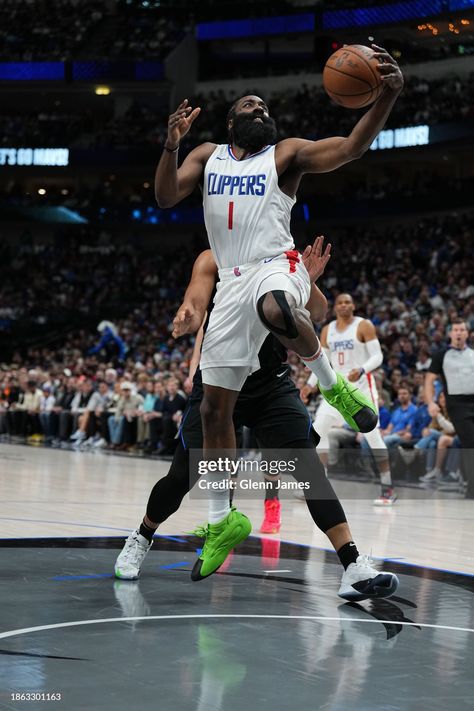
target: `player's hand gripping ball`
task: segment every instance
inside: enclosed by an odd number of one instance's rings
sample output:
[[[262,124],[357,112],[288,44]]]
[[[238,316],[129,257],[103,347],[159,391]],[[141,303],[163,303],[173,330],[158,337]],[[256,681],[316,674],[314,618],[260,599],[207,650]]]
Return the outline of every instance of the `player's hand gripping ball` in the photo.
[[[379,98],[385,87],[396,92],[402,91],[403,83],[403,77],[397,63],[386,50],[375,45],[371,48],[361,45],[347,45],[334,52],[328,59],[323,72],[323,85],[330,98],[336,103],[347,108],[358,108],[367,107]]]

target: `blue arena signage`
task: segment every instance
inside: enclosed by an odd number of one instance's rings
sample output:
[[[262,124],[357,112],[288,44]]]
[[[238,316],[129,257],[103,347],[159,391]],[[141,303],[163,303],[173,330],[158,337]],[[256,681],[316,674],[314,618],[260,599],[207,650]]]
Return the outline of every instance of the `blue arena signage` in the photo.
[[[338,10],[331,10],[323,12],[322,19],[323,28],[334,30],[349,27],[359,27],[382,24],[391,24],[439,14],[444,10],[442,0],[407,0],[403,2],[384,4],[377,6]]]
[[[65,76],[65,64],[62,62],[0,62],[0,80],[15,81],[25,81],[64,80]]]
[[[199,41],[204,41],[245,37],[286,34],[291,33],[312,32],[315,28],[315,14],[296,14],[298,15],[268,17],[200,23],[196,27],[196,36]]]
[[[69,166],[69,149],[65,148],[0,148],[0,165],[13,166]]]

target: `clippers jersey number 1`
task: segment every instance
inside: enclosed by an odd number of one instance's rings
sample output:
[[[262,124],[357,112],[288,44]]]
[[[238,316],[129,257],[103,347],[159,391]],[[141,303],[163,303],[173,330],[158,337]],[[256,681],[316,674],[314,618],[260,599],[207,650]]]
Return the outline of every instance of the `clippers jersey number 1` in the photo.
[[[343,351],[338,351],[337,356],[338,354],[338,364],[341,366],[345,365],[344,364],[344,357],[345,355]]]
[[[228,215],[228,229],[231,230],[233,229],[233,214],[234,202],[230,200],[229,204]]]

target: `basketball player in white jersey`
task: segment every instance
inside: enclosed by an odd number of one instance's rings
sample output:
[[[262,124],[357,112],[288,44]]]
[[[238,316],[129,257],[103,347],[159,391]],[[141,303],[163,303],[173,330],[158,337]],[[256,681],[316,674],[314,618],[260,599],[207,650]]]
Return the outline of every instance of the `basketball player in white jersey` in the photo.
[[[332,369],[319,343],[305,307],[311,292],[310,280],[290,234],[290,218],[296,192],[304,174],[328,172],[362,156],[383,127],[403,85],[403,78],[397,63],[384,49],[374,46],[384,92],[362,117],[348,136],[313,141],[291,138],[276,143],[276,126],[264,101],[258,96],[244,96],[233,104],[227,117],[228,144],[204,143],[190,152],[179,168],[177,159],[180,143],[199,114],[200,108],[192,109],[185,100],[169,118],[167,137],[155,177],[155,195],[160,208],[172,207],[201,185],[203,193],[204,216],[211,249],[220,273],[213,309],[203,344],[201,359],[204,394],[201,408],[204,436],[204,455],[207,460],[218,458],[218,452],[235,450],[235,434],[232,416],[237,397],[247,377],[259,368],[258,353],[269,331],[286,347],[296,352],[316,376],[323,396],[340,411],[347,423],[357,431],[368,432],[376,426],[377,418],[374,403]],[[249,535],[252,526],[244,515],[229,508],[229,471],[216,471],[208,482],[209,500],[209,517],[204,546],[191,576],[193,580],[200,580],[215,572],[232,548]]]
[[[337,296],[334,307],[336,318],[323,328],[321,334],[321,344],[335,370],[341,373],[355,385],[378,405],[378,394],[372,372],[383,363],[383,355],[374,325],[367,319],[354,315],[355,306],[351,294],[343,293]],[[378,426],[364,436],[374,455],[380,472],[382,490],[380,497],[374,500],[374,505],[383,506],[392,506],[396,499],[393,489],[387,449]],[[327,466],[327,452],[330,446],[328,435],[331,428],[344,426],[344,420],[336,409],[323,400],[316,414],[314,425],[320,437],[318,448],[323,463]],[[312,374],[307,382],[313,386],[317,383]]]

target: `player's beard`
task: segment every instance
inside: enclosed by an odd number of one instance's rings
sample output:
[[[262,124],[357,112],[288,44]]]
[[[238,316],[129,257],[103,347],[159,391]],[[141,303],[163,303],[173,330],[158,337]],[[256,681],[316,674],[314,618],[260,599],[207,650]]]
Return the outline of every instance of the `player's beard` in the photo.
[[[233,121],[233,125],[230,131],[230,140],[236,145],[245,150],[255,152],[261,149],[265,146],[275,142],[277,135],[276,123],[272,117],[250,113],[241,112],[235,115]],[[262,121],[256,121],[257,116]]]

